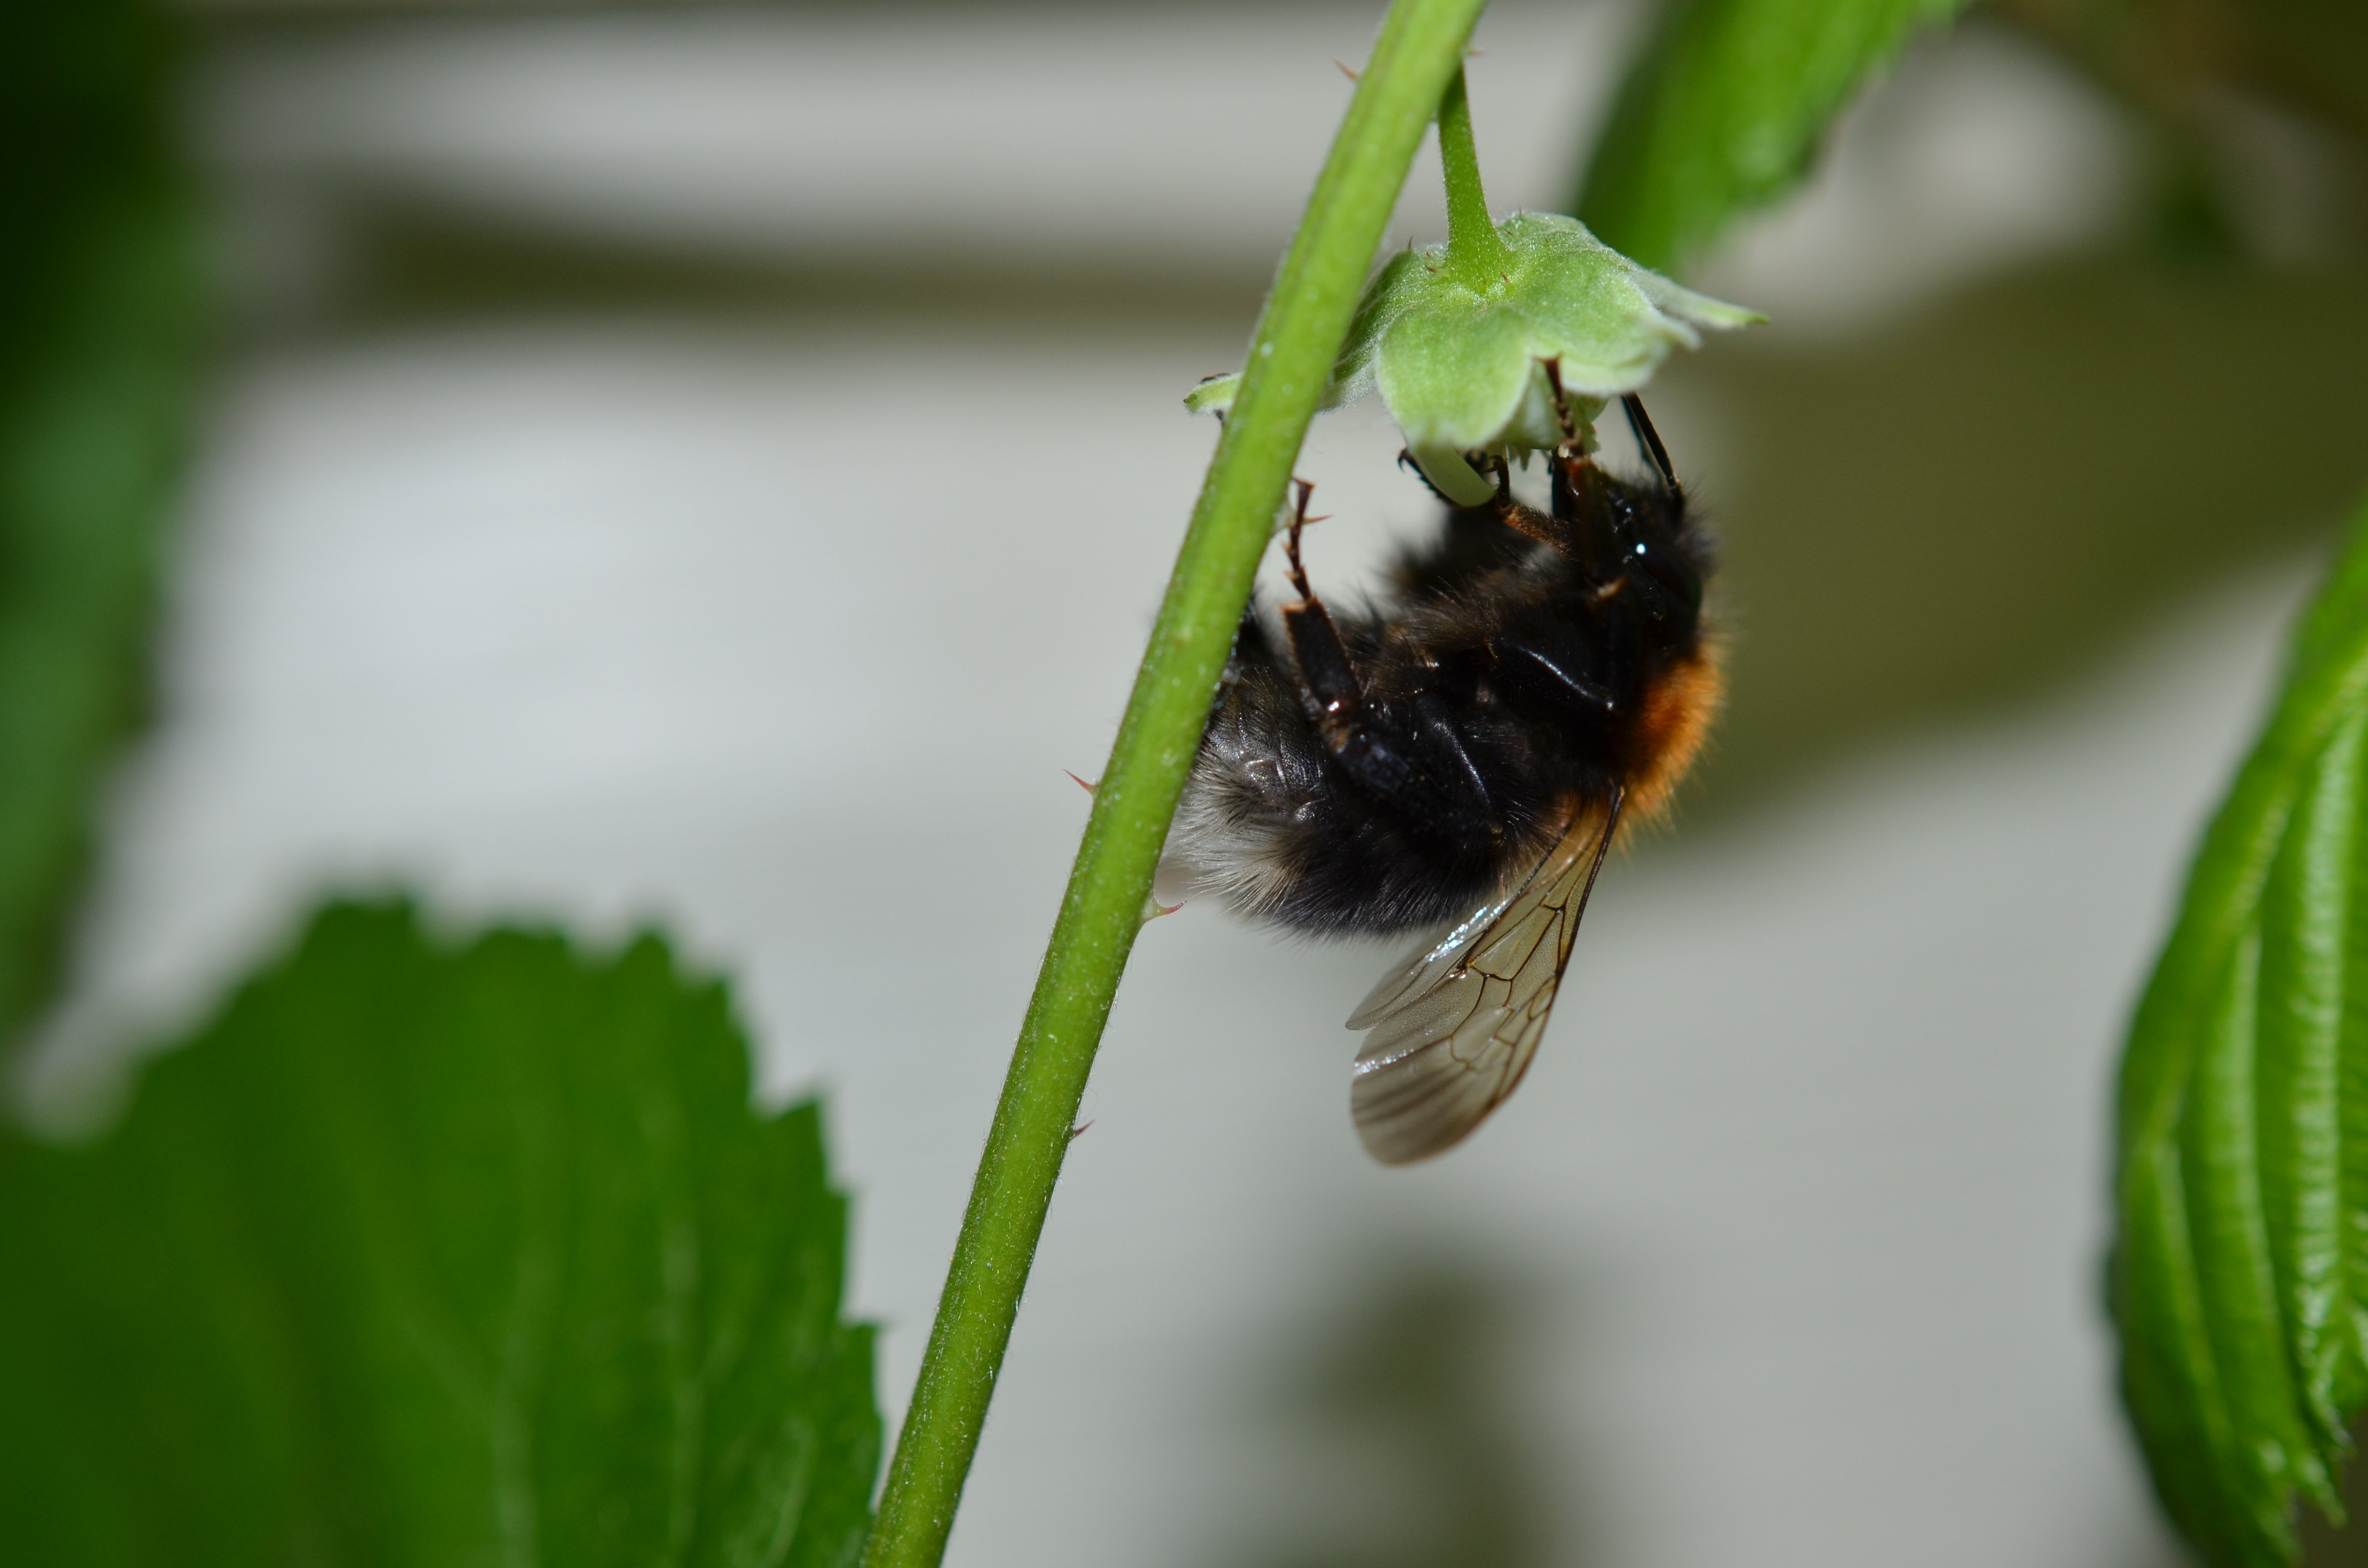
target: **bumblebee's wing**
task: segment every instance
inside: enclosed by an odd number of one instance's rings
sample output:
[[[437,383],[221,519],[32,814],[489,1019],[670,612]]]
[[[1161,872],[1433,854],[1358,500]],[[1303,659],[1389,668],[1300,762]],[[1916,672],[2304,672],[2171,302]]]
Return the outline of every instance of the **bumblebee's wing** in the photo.
[[[1463,1139],[1515,1089],[1534,1053],[1557,991],[1579,922],[1617,822],[1622,800],[1616,795],[1606,804],[1583,808],[1561,838],[1509,896],[1483,909],[1383,983],[1349,1020],[1349,1027],[1372,1028],[1353,1068],[1350,1108],[1368,1153],[1386,1165],[1406,1164],[1438,1154]]]

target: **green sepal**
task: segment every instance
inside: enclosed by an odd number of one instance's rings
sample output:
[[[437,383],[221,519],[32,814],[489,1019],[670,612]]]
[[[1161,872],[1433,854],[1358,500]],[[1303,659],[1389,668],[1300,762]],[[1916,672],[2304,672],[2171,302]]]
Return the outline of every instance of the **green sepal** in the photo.
[[[1446,244],[1410,249],[1391,258],[1368,284],[1326,389],[1322,406],[1338,408],[1377,387],[1417,462],[1450,498],[1474,505],[1491,493],[1459,454],[1551,449],[1565,439],[1546,369],[1552,365],[1569,401],[1569,422],[1581,430],[1605,401],[1643,388],[1673,347],[1698,347],[1702,330],[1732,328],[1765,321],[1759,313],[1691,290],[1619,255],[1572,217],[1517,212],[1495,227],[1507,250],[1502,271],[1476,278],[1452,264]],[[1230,404],[1235,378],[1213,378],[1195,389],[1186,403],[1194,412],[1222,411]]]
[[[1230,410],[1241,380],[1238,372],[1206,377],[1186,396],[1185,403],[1188,412],[1223,414]]]

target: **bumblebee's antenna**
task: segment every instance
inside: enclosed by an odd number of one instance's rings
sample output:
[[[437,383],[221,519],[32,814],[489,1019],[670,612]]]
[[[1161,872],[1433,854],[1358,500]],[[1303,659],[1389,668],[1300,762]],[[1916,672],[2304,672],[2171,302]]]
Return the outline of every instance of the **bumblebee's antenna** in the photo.
[[[1657,471],[1666,487],[1672,496],[1682,498],[1682,488],[1675,473],[1665,447],[1650,420],[1638,395],[1633,392],[1622,395],[1622,403],[1632,431]]]

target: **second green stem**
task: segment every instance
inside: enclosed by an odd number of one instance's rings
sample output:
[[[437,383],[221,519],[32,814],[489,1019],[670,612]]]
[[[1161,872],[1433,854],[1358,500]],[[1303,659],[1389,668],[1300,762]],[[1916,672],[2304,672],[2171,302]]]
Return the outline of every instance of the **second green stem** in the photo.
[[[1491,220],[1479,169],[1463,71],[1460,64],[1446,86],[1438,109],[1438,128],[1449,226],[1448,264],[1462,281],[1476,290],[1485,290],[1501,279],[1511,254]]]

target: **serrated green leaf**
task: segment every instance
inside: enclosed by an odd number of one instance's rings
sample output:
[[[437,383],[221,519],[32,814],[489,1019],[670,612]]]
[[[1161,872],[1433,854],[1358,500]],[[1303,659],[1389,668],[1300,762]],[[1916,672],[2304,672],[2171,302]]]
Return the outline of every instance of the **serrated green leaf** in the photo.
[[[2222,970],[2198,1043],[2190,1096],[2180,1127],[2183,1184],[2204,1330],[2226,1400],[2233,1441],[2223,1461],[2223,1479],[2244,1516],[2240,1523],[2252,1552],[2270,1543],[2290,1552],[2287,1493],[2299,1484],[2325,1500],[2332,1495],[2305,1432],[2283,1337],[2262,1205],[2256,1074],[2261,1006],[2261,940],[2258,927],[2246,933]]]
[[[2123,1345],[2123,1390],[2160,1493],[2173,1517],[2212,1562],[2241,1568],[2292,1563],[2297,1550],[2293,1514],[2298,1495],[2335,1514],[2335,1473],[2350,1452],[2346,1426],[2368,1391],[2368,511],[2361,516],[2352,543],[2298,629],[2278,710],[2204,839],[2170,937],[2134,1021],[2120,1085],[2114,1309]]]
[[[2356,1359],[2359,1346],[2340,1307],[2352,1292],[2346,1275],[2341,1222],[2341,1141],[2339,1062],[2348,969],[2347,916],[2354,900],[2359,815],[2363,806],[2362,748],[2368,715],[2352,715],[2330,741],[2286,834],[2261,903],[2260,1030],[2260,1194],[2277,1293],[2293,1306],[2292,1335],[2304,1409],[2320,1454],[2337,1453],[2346,1438],[2332,1392],[2343,1361]]]
[[[1575,210],[1597,235],[1646,267],[1670,273],[1691,260],[1738,215],[1776,199],[1804,176],[1830,122],[1918,29],[1952,18],[1965,0],[1679,0],[1626,79],[1593,157]]]
[[[201,298],[196,214],[168,146],[173,82],[157,8],[140,0],[78,0],[74,5],[13,6],[8,45],[0,51],[0,210],[7,213],[8,242],[0,247],[0,1046],[47,994],[64,910],[85,857],[95,786],[139,710],[155,559],[191,410]]]
[[[159,1564],[848,1564],[859,1548],[880,1452],[869,1328],[840,1320],[846,1203],[828,1185],[815,1107],[765,1117],[750,1108],[747,1049],[719,985],[685,981],[655,938],[591,960],[554,936],[500,932],[458,949],[428,941],[406,908],[336,906],[320,915],[292,957],[247,985],[193,1042],[152,1068],[120,1128],[88,1149],[0,1142],[0,1228],[11,1262],[0,1310],[0,1524],[12,1560],[73,1568]]]

